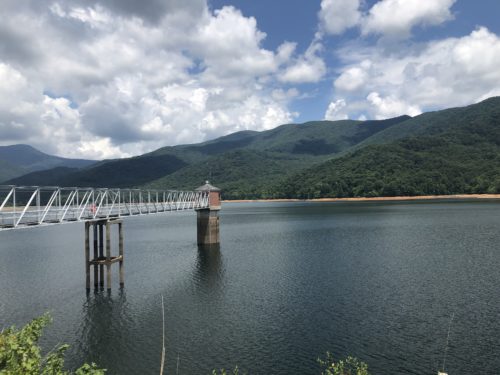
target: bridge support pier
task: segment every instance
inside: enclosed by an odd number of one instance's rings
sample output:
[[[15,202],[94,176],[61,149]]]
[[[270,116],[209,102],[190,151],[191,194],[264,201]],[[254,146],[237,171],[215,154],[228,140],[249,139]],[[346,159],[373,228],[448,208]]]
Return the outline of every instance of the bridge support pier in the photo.
[[[197,210],[197,242],[199,246],[211,245],[220,243],[219,226],[219,219],[218,210],[213,210],[208,208],[206,209],[201,209]]]
[[[206,180],[206,184],[196,189],[197,191],[208,192],[209,194],[209,208],[197,209],[197,242],[199,246],[216,245],[220,243],[219,226],[219,212],[221,208],[220,199],[220,189],[213,186]]]
[[[85,222],[85,257],[86,289],[90,292],[91,278],[91,266],[94,266],[94,288],[97,289],[99,287],[104,288],[104,266],[106,266],[106,286],[109,291],[111,288],[111,265],[114,263],[119,263],[119,273],[120,287],[124,287],[124,257],[123,224],[122,220],[118,219],[106,219],[102,220],[89,221]],[[114,224],[118,226],[118,256],[111,256],[111,228]],[[90,259],[90,227],[93,227],[93,259]],[[104,241],[105,243],[106,254],[104,256]],[[105,242],[104,239],[104,232],[105,234]]]

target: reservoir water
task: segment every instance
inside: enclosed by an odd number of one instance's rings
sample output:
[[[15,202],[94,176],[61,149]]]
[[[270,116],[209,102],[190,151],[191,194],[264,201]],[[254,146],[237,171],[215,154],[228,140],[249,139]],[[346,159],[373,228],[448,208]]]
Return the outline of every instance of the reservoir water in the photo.
[[[434,374],[441,367],[449,321],[453,314],[446,368],[449,374],[500,374],[500,204],[493,201],[367,203],[225,203],[221,212],[221,250],[199,251],[196,245],[196,216],[192,211],[125,219],[125,288],[121,291],[115,278],[112,292],[85,293],[84,282],[83,223],[0,232],[0,330],[13,324],[21,325],[49,310],[54,320],[40,343],[47,351],[59,343],[68,343],[67,364],[73,368],[85,361],[93,361],[108,369],[108,374],[158,374],[160,365],[162,334],[161,295],[165,299],[166,337],[166,374],[181,374],[208,374],[215,368],[238,366],[250,374],[320,374],[316,359],[328,350],[337,358],[353,355],[368,363],[371,374]]]

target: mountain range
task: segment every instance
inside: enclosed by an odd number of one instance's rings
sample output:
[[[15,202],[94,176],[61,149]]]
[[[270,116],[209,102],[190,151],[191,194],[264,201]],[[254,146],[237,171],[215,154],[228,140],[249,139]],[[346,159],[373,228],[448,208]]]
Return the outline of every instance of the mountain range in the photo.
[[[404,116],[378,121],[315,121],[302,124],[288,124],[263,132],[243,131],[198,144],[163,147],[153,152],[132,158],[104,161],[93,164],[89,161],[79,161],[75,164],[58,164],[49,169],[37,168],[11,179],[13,157],[0,153],[0,180],[5,179],[7,184],[111,187],[141,187],[169,189],[191,189],[202,184],[205,179],[222,188],[225,199],[282,198],[304,198],[474,193],[500,193],[500,96],[470,106],[425,113],[415,117]]]
[[[40,151],[28,145],[18,144],[20,145],[0,146],[0,182],[19,177],[31,172],[46,170],[59,167],[70,168],[75,168],[75,169],[87,167],[95,163],[95,160],[75,159],[64,158],[47,154]]]

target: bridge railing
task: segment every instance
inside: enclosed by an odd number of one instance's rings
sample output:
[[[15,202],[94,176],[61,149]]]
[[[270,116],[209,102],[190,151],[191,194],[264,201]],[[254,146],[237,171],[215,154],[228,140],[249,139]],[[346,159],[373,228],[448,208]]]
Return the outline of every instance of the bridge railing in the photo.
[[[0,186],[0,230],[39,225],[57,224],[65,222],[82,221],[137,215],[154,214],[163,212],[185,210],[209,207],[209,192],[198,191],[151,190],[137,189],[88,188],[68,187],[12,186]]]

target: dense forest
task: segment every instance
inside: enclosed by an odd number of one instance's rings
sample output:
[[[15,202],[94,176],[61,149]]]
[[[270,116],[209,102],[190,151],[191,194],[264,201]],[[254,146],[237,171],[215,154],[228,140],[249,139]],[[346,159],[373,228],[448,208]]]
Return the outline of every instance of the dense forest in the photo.
[[[467,109],[447,113],[450,121],[445,121],[442,117],[443,113],[436,113],[434,117],[439,120],[434,122],[423,114],[422,119],[416,118],[412,122],[426,120],[417,129],[420,134],[406,137],[386,144],[368,145],[345,156],[333,159],[291,177],[274,185],[273,197],[308,198],[331,197],[356,197],[465,194],[480,193],[500,193],[500,100],[492,99]],[[426,127],[426,132],[420,131]]]

